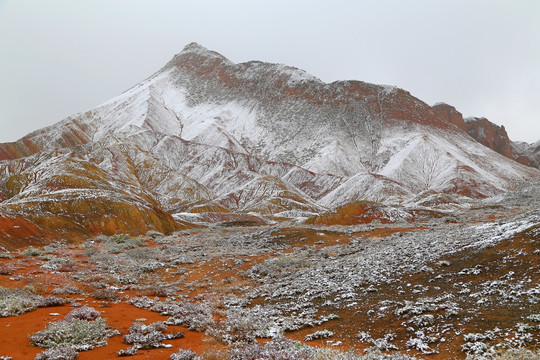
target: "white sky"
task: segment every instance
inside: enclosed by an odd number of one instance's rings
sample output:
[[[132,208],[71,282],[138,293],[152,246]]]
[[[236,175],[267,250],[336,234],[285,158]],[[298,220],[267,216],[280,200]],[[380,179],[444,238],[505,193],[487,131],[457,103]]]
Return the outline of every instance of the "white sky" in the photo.
[[[71,114],[89,109],[113,97],[157,71],[187,44],[193,41],[218,52],[235,62],[254,60],[281,63],[301,68],[327,82],[349,79],[399,86],[431,105],[440,101],[453,105],[466,116],[484,116],[507,129],[512,139],[533,142],[540,138],[540,0],[375,0],[371,1],[261,0],[191,0],[0,0],[0,142],[13,141],[32,131],[54,123]]]

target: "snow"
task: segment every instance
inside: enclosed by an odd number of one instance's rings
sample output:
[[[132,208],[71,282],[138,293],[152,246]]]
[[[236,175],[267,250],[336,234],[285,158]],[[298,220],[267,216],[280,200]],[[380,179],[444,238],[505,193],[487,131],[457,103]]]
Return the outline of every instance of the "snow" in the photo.
[[[195,42],[192,42],[184,47],[181,53],[174,57],[179,57],[185,54],[195,54],[200,56],[204,58],[218,58],[223,61],[227,63],[232,65],[233,63],[229,60],[218,53],[210,50],[203,46]]]
[[[139,96],[140,92],[145,90],[152,85],[157,82],[163,79],[170,78],[172,71],[172,69],[165,71],[161,71],[156,73],[145,80],[132,87],[121,94],[105,102],[98,106],[98,109],[104,107],[124,101],[135,96]]]
[[[539,224],[540,220],[540,214],[533,212],[514,221],[501,223],[499,222],[494,222],[480,225],[473,228],[478,234],[490,233],[495,235],[489,237],[485,237],[478,241],[464,247],[466,248],[473,247],[486,246],[490,244],[499,242],[507,239],[534,226]]]
[[[484,139],[486,138],[484,130],[484,127],[480,126],[478,129],[478,138],[480,139]]]
[[[299,69],[289,66],[281,64],[276,64],[276,70],[285,75],[289,76],[287,83],[288,86],[292,87],[298,84],[309,82],[314,82],[321,83],[321,80],[303,70]]]
[[[411,156],[411,154],[422,140],[421,136],[411,139],[407,142],[402,150],[400,150],[390,158],[390,161],[386,165],[379,173],[384,176],[391,176],[395,174],[403,165],[406,159]]]
[[[384,93],[388,95],[398,90],[398,87],[390,85],[382,85],[384,84],[380,85],[382,88]]]

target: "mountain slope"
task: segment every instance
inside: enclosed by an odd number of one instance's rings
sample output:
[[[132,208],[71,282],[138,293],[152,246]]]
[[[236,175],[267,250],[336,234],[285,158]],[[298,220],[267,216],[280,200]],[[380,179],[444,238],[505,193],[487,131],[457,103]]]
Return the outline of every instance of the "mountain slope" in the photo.
[[[129,231],[137,233],[152,228],[167,232],[174,228],[173,214],[206,211],[260,213],[266,215],[309,216],[349,202],[365,200],[397,205],[422,193],[441,193],[480,198],[501,194],[523,179],[540,176],[538,171],[521,165],[480,144],[433,108],[401,89],[355,81],[341,81],[327,84],[301,70],[283,65],[254,62],[235,64],[218,54],[191,43],[158,72],[119,96],[87,112],[74,115],[55,125],[32,133],[15,143],[0,144],[0,210],[15,218],[27,219],[37,227],[31,234],[57,229],[84,234]],[[60,218],[59,225],[47,226],[45,218]],[[114,221],[97,220],[109,212]],[[85,205],[73,207],[78,202]]]

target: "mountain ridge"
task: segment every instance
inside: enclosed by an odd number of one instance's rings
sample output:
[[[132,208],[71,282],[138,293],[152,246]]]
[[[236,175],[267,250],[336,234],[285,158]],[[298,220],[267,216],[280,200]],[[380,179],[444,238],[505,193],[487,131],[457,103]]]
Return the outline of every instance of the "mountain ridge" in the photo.
[[[503,193],[523,179],[539,176],[540,172],[523,166],[479,143],[449,119],[445,120],[439,108],[430,106],[401,89],[355,81],[343,81],[327,84],[301,70],[289,66],[255,61],[236,64],[217,53],[192,42],[157,72],[120,95],[91,110],[71,116],[57,124],[31,133],[15,143],[0,144],[0,210],[15,217],[23,215],[45,232],[56,232],[45,225],[47,217],[60,217],[58,230],[68,234],[72,227],[85,236],[106,232],[124,231],[139,233],[152,228],[169,233],[182,213],[199,213],[203,210],[295,218],[309,217],[352,201],[374,201],[399,207],[421,194],[442,193],[465,199],[484,198]],[[85,202],[114,215],[116,221],[100,223],[89,219],[99,218],[100,212],[92,212]],[[63,206],[44,208],[37,204],[50,199]],[[21,203],[34,203],[34,212],[22,210]],[[75,197],[81,201],[81,209],[69,207]],[[91,197],[96,186],[104,192],[102,197]],[[143,221],[135,221],[130,212],[136,213]],[[52,163],[45,172],[45,157]],[[129,222],[139,223],[129,229]]]

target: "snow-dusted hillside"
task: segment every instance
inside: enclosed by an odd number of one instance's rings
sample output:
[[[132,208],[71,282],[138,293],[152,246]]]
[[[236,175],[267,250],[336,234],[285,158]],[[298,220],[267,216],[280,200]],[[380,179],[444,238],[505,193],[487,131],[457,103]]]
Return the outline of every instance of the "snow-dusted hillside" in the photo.
[[[521,154],[529,159],[531,163],[531,165],[537,168],[540,168],[540,141],[531,144],[524,142],[513,142],[512,145],[516,152]]]
[[[80,200],[100,197],[120,197],[122,202],[171,215],[179,213],[208,211],[306,215],[320,212],[351,201],[364,200],[398,204],[425,192],[437,192],[479,198],[503,193],[521,180],[540,176],[538,171],[519,164],[481,145],[457,127],[441,118],[428,105],[401,89],[352,81],[343,81],[327,84],[301,70],[288,66],[258,62],[235,64],[220,55],[196,44],[190,44],[158,72],[119,96],[87,112],[74,115],[53,126],[37,131],[14,143],[0,144],[0,211],[10,214],[37,218],[63,211],[61,206],[56,209],[24,208],[21,204],[49,199],[60,202],[75,195]],[[145,222],[145,226],[162,228],[163,218],[160,214],[158,227],[155,218]],[[71,225],[74,221],[72,214],[61,214]],[[78,219],[75,225],[88,228],[84,221]],[[81,219],[91,215],[82,210]],[[100,232],[98,223],[91,231]]]

